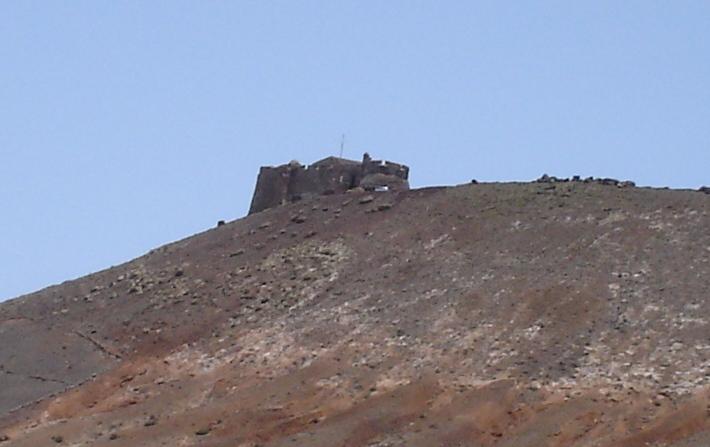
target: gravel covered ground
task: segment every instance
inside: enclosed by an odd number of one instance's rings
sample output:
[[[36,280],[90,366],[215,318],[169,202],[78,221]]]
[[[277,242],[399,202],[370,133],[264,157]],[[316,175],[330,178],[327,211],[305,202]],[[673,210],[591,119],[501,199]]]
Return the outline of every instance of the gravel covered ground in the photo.
[[[387,446],[645,446],[708,447],[710,436],[710,194],[584,182],[477,184],[396,192],[339,194],[268,210],[157,249],[129,263],[0,304],[0,446]]]

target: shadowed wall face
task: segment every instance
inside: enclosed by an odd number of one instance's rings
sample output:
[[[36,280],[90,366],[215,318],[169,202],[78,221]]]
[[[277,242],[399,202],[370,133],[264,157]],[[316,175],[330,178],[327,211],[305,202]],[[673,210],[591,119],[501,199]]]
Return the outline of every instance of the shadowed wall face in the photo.
[[[362,162],[332,157],[321,160],[309,166],[303,166],[296,162],[274,167],[261,167],[259,174],[249,212],[251,214],[280,205],[327,194],[340,194],[357,187],[362,187],[367,190],[373,190],[379,187],[386,187],[396,189],[408,189],[408,178],[409,170],[407,166],[386,161],[372,160],[366,153]]]
[[[278,167],[261,167],[259,173],[254,193],[250,206],[249,215],[261,211],[267,208],[279,205],[288,194],[289,185],[291,176],[290,167],[286,165]]]

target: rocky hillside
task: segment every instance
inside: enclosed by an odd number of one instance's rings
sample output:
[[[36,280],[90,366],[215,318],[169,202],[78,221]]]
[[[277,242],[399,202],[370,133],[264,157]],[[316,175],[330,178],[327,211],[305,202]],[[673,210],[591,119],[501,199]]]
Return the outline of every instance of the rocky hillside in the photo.
[[[0,304],[0,446],[371,446],[469,446],[708,447],[710,439],[710,196],[699,192],[650,189],[578,182],[517,184],[482,184],[393,192],[334,195],[264,211],[155,250],[129,263]]]

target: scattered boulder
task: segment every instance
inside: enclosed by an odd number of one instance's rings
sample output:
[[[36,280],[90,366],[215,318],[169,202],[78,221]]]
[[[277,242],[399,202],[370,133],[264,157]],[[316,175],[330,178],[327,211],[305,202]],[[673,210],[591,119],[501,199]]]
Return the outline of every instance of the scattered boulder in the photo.
[[[303,223],[307,220],[306,219],[303,215],[298,214],[291,217],[291,221],[298,224]]]
[[[385,211],[391,209],[393,205],[390,203],[385,203],[377,203],[370,207],[366,210],[366,213],[373,213],[381,211]]]
[[[51,440],[55,442],[56,443],[61,443],[64,441],[63,437],[58,435],[55,435],[51,437]]]
[[[195,433],[198,436],[203,436],[208,435],[211,431],[211,427],[207,426],[208,427],[203,427],[197,430]]]
[[[217,227],[219,227],[225,225],[226,222],[223,220],[219,220],[217,223]]]
[[[551,178],[549,175],[545,174],[544,173],[541,177],[534,181],[537,183],[549,183],[551,182]]]
[[[146,420],[144,423],[145,428],[146,427],[153,426],[157,424],[157,417],[154,415],[150,415]]]
[[[374,196],[370,195],[365,195],[367,196],[362,197],[359,201],[360,204],[366,204],[371,202],[374,200]]]
[[[583,179],[578,174],[570,178],[560,178],[544,174],[533,182],[538,183],[563,183],[572,182],[595,183],[604,185],[617,186],[622,188],[633,187],[637,185],[632,181],[621,181],[611,178],[600,178],[588,177]]]
[[[553,176],[549,176],[548,174],[544,174],[534,182],[539,183],[554,183],[567,182],[570,180],[565,178],[560,178]]]
[[[3,442],[9,441],[10,440],[9,436],[8,436],[4,434],[0,434],[0,443]]]
[[[707,186],[703,186],[699,188],[698,191],[706,194],[710,194],[710,187]]]

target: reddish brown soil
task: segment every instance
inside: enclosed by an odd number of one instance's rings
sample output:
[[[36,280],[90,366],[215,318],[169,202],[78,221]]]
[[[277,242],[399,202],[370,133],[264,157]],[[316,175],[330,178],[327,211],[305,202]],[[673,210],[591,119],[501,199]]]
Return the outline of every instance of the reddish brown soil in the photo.
[[[370,202],[362,192],[327,197],[268,210],[160,248],[126,264],[37,292],[0,305],[0,434],[9,437],[0,446],[403,446],[708,447],[710,436],[710,196],[699,192],[617,187],[598,184],[562,183],[558,184],[487,184],[375,194]]]

